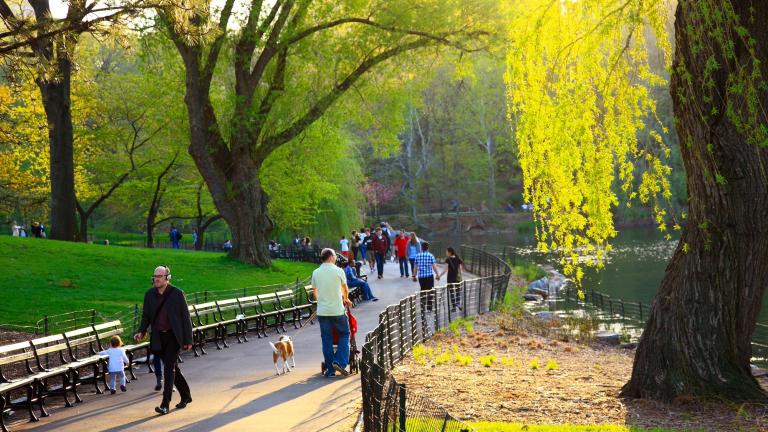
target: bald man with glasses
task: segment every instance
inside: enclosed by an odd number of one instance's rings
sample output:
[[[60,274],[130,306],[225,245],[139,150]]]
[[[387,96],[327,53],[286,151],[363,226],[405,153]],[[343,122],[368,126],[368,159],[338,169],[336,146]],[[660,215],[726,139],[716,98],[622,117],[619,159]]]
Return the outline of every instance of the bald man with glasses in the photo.
[[[152,280],[153,287],[146,292],[144,298],[142,318],[138,333],[133,336],[136,341],[142,340],[145,336],[149,327],[151,332],[150,341],[150,348],[154,355],[161,357],[164,367],[164,379],[163,398],[161,404],[154,410],[163,416],[168,413],[174,384],[179,391],[181,401],[176,405],[176,409],[182,409],[192,401],[190,389],[177,363],[181,349],[187,350],[191,349],[193,343],[191,318],[183,291],[170,284],[171,276],[170,269],[166,266],[158,266],[153,273]]]

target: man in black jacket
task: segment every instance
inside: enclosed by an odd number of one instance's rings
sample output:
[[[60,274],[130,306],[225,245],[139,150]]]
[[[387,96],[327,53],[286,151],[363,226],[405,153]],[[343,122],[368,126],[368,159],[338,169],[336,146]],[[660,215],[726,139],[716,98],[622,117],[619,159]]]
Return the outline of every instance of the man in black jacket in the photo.
[[[182,409],[192,401],[189,387],[177,364],[179,354],[181,349],[188,350],[192,348],[192,323],[183,291],[175,287],[169,283],[171,278],[170,269],[165,266],[160,266],[155,269],[152,277],[153,287],[146,292],[144,297],[142,321],[138,332],[133,336],[136,341],[142,340],[145,336],[148,328],[151,328],[150,348],[153,353],[163,359],[165,380],[162,403],[154,411],[163,415],[168,413],[174,384],[179,391],[181,401],[176,405],[176,409]]]

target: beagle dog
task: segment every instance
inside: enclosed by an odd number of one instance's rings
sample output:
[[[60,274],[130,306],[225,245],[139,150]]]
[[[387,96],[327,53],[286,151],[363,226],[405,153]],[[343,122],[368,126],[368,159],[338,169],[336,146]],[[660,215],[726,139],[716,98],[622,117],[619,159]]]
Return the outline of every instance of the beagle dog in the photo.
[[[278,342],[273,343],[269,342],[270,345],[273,351],[273,361],[277,375],[282,374],[277,364],[278,358],[282,358],[283,364],[283,369],[282,373],[290,372],[291,368],[296,368],[295,359],[295,355],[292,341],[289,336],[284,335],[279,338]],[[292,365],[287,364],[289,358],[291,361]]]

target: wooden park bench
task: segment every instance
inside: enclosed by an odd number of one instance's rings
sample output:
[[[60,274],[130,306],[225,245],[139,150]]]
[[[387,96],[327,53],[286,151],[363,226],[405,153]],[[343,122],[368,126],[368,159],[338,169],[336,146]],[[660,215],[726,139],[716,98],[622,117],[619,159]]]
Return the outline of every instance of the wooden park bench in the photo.
[[[245,315],[242,310],[237,298],[216,301],[218,312],[218,320],[223,329],[219,332],[223,338],[222,343],[224,347],[228,347],[226,337],[232,334],[236,336],[238,343],[246,342],[245,335],[244,321]],[[234,332],[230,332],[229,329],[234,326]]]
[[[220,333],[222,327],[220,323],[217,319],[218,309],[216,302],[214,301],[189,306],[193,327],[193,353],[195,357],[207,354],[204,347],[205,343],[210,339],[207,336],[208,332],[212,330],[214,334],[213,339],[217,349],[222,349],[221,341],[223,338]]]
[[[75,402],[83,402],[76,390],[79,384],[92,380],[97,393],[103,393],[98,384],[99,379],[106,383],[106,357],[98,354],[104,349],[101,340],[123,332],[119,321],[113,321],[60,334],[52,335],[0,347],[0,410],[3,414],[0,418],[0,426],[4,432],[8,430],[4,422],[4,415],[14,407],[22,406],[27,409],[31,421],[38,421],[33,408],[36,404],[42,417],[48,416],[44,403],[47,398],[54,395],[62,396],[66,407],[73,406],[67,394],[72,392]],[[22,391],[26,394],[14,399],[11,394]],[[90,375],[83,374],[82,369],[90,369]],[[15,378],[9,374],[14,367]]]
[[[4,417],[14,408],[24,406],[28,411],[31,422],[38,421],[38,417],[34,414],[33,406],[36,401],[37,389],[35,374],[31,368],[31,362],[35,362],[35,355],[29,341],[0,346],[0,427],[3,432],[8,432]],[[15,393],[20,393],[23,391],[25,395],[18,394],[16,398],[11,395]]]

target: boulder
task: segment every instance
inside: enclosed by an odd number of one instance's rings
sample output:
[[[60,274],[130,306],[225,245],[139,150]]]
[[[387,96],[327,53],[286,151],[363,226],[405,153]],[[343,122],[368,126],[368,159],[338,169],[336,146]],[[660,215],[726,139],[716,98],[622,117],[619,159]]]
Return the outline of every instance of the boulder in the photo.
[[[535,317],[544,320],[554,320],[559,318],[559,317],[556,312],[545,311],[535,312],[534,315]]]
[[[547,276],[529,283],[528,287],[530,292],[530,289],[534,288],[546,290],[548,289],[548,280]]]
[[[530,301],[535,302],[544,300],[543,299],[542,295],[537,294],[529,293],[527,293],[523,295],[524,300],[526,301]]]
[[[615,345],[613,346],[619,345],[620,341],[620,335],[614,332],[605,330],[595,332],[595,336],[598,342],[608,345]]]
[[[549,291],[545,289],[529,287],[527,291],[527,294],[536,295],[541,297],[545,300],[549,295]]]

